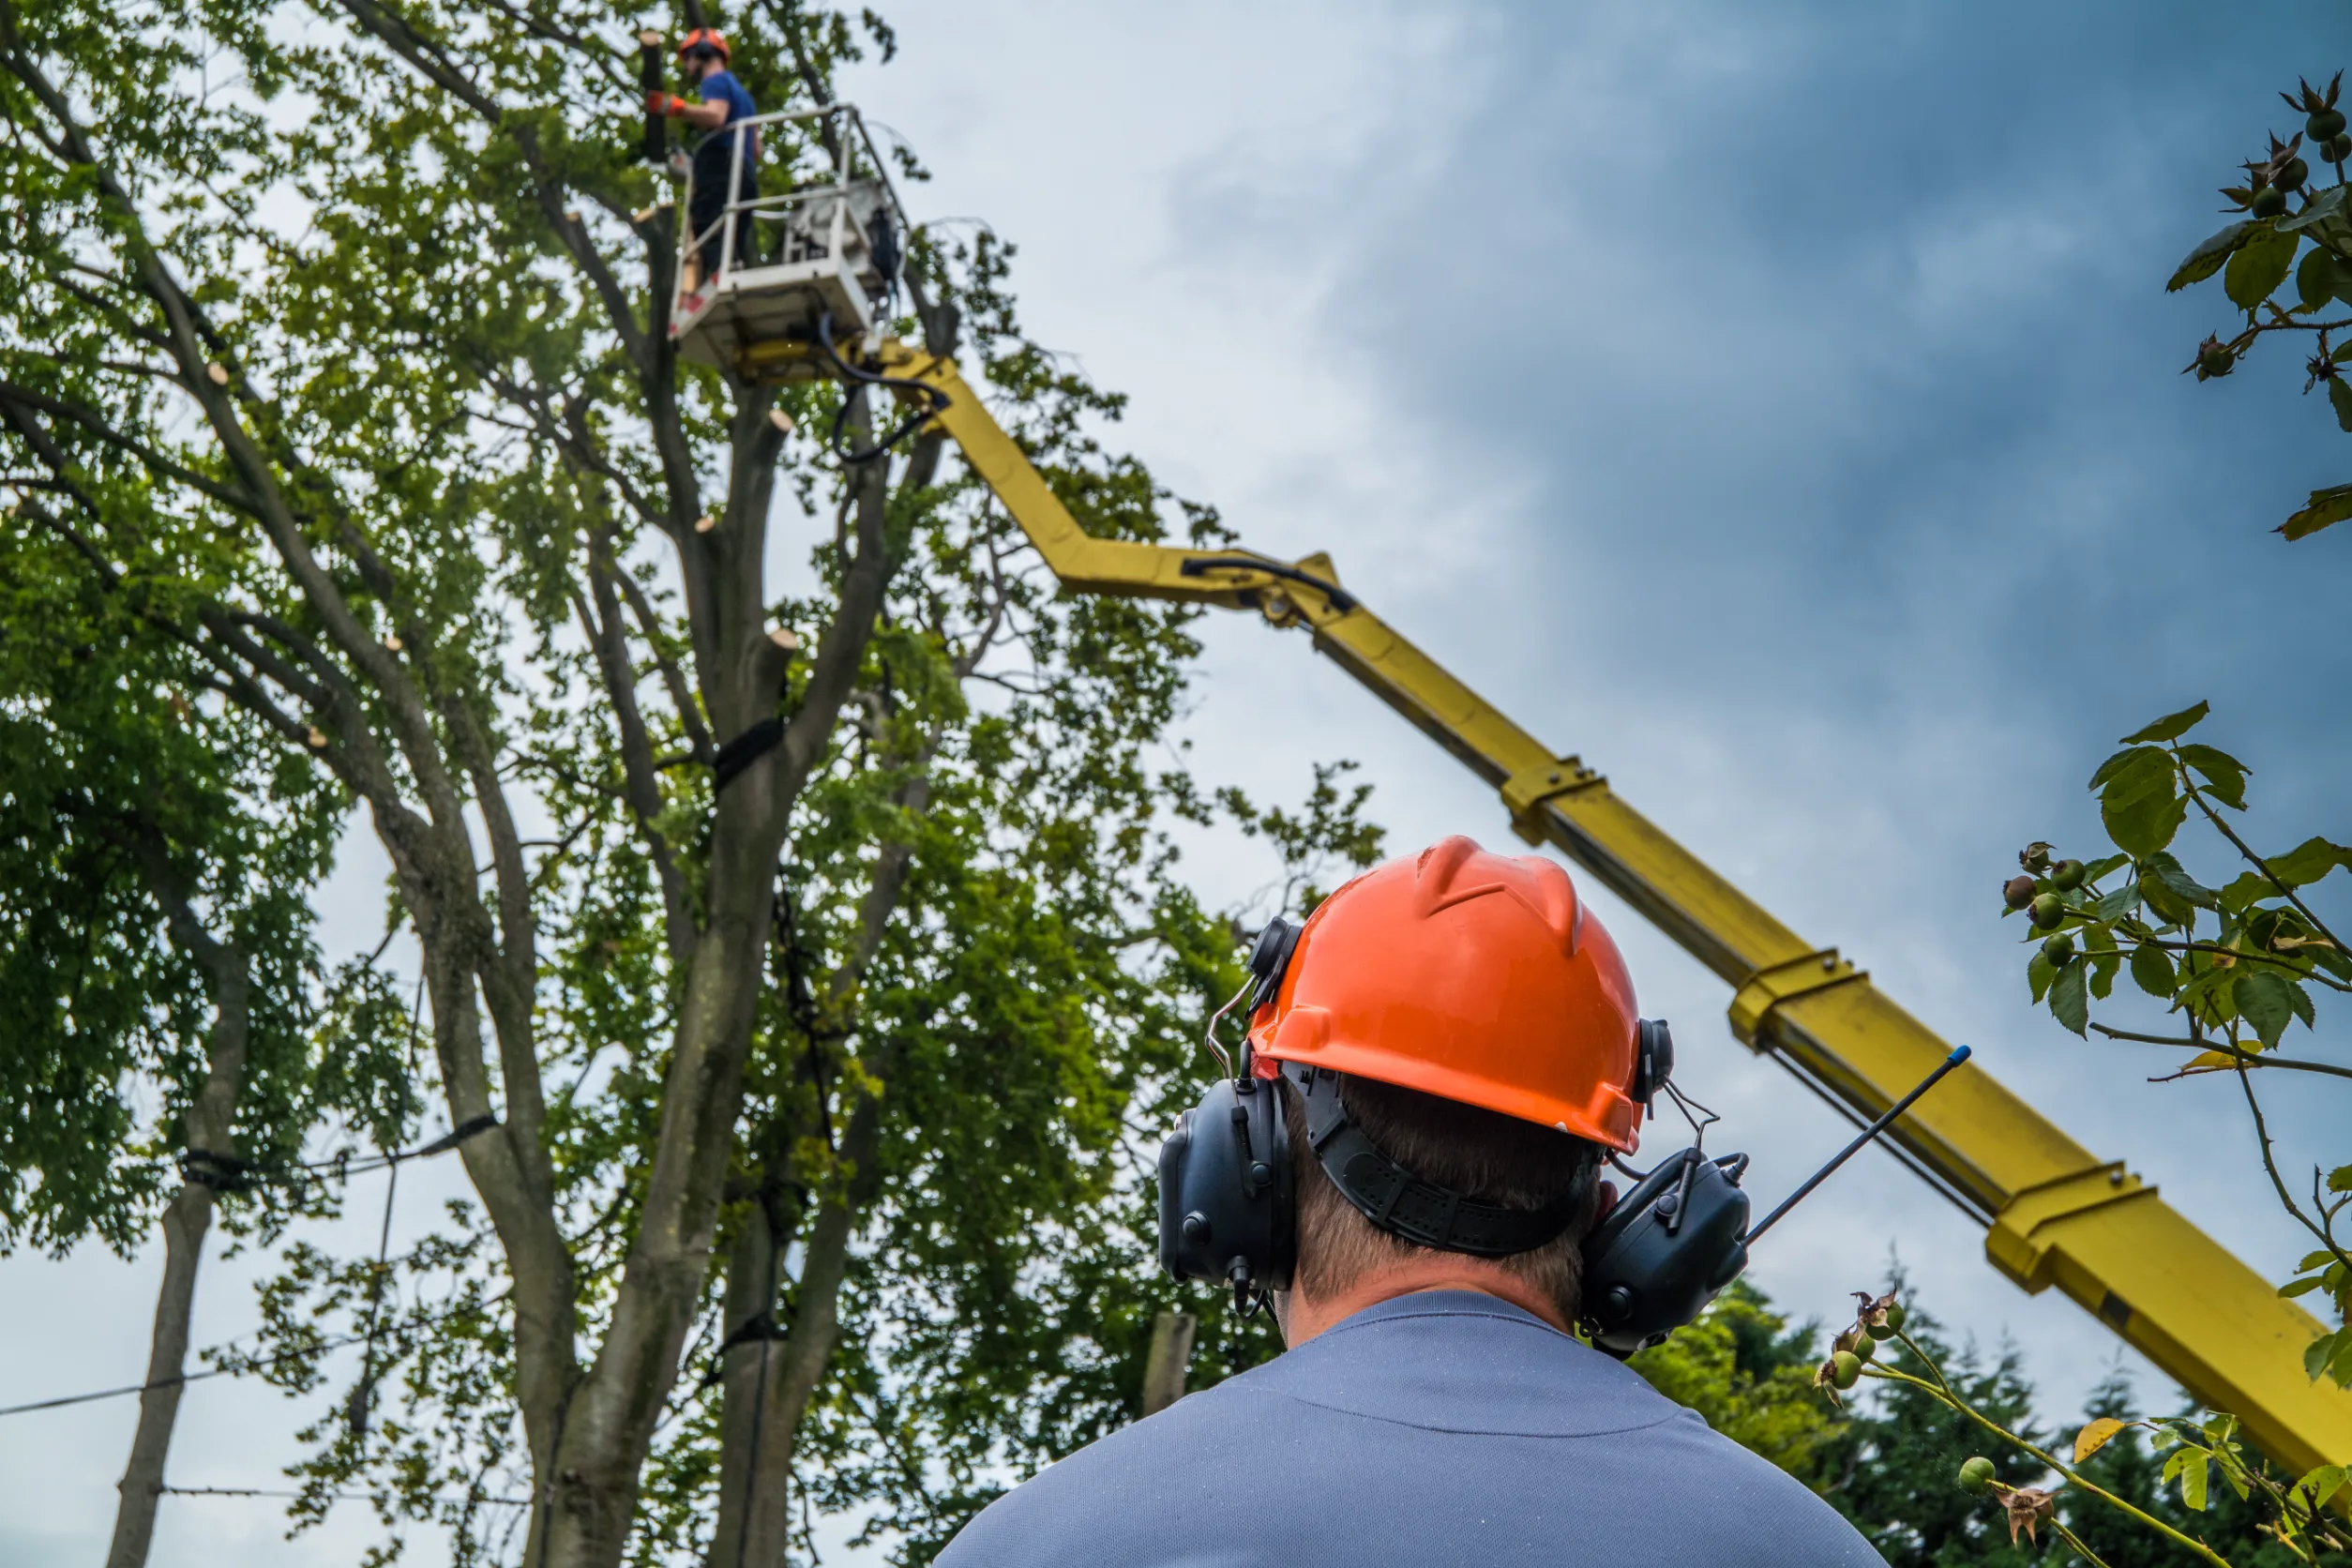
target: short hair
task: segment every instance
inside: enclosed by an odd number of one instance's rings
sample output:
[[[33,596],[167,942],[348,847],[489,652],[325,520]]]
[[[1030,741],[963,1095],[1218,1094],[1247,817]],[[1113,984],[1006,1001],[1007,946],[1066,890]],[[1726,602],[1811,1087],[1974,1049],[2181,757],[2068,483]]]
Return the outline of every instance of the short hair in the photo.
[[[1587,1175],[1602,1156],[1597,1144],[1538,1123],[1379,1080],[1338,1074],[1341,1107],[1377,1149],[1421,1179],[1485,1202],[1515,1209],[1537,1209],[1560,1200],[1583,1180],[1587,1198],[1560,1235],[1528,1252],[1485,1260],[1523,1279],[1573,1323],[1579,1315],[1582,1242],[1595,1222],[1598,1184]],[[1367,1274],[1411,1259],[1443,1254],[1377,1228],[1334,1186],[1310,1145],[1301,1096],[1286,1079],[1282,1086],[1298,1196],[1298,1281],[1318,1297],[1336,1295]]]

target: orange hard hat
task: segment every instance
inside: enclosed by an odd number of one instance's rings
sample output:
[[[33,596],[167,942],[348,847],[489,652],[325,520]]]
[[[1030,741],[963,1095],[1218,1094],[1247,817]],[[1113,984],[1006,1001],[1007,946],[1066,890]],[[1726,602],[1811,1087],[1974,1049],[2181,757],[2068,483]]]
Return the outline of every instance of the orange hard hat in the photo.
[[[677,53],[684,55],[699,47],[715,51],[723,61],[731,59],[731,52],[723,36],[711,28],[697,28],[688,32],[679,44]]]
[[[1635,990],[1620,952],[1597,917],[1582,906],[1566,870],[1547,859],[1490,854],[1468,837],[1454,836],[1413,857],[1386,863],[1345,884],[1317,908],[1298,932],[1276,993],[1255,1012],[1248,1038],[1259,1063],[1295,1062],[1402,1086],[1546,1125],[1628,1153],[1637,1148],[1637,1016]]]

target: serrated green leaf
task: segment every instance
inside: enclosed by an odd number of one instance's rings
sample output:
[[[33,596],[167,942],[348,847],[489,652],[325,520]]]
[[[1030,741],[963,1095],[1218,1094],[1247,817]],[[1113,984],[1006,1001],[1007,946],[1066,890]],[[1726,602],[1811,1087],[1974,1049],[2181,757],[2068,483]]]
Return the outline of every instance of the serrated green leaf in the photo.
[[[2144,749],[2107,778],[2101,793],[2101,815],[2111,838],[2118,847],[2142,860],[2169,845],[2185,816],[2187,806],[2170,756],[2157,747]]]
[[[2289,541],[2299,540],[2352,516],[2352,485],[2340,485],[2312,491],[2306,506],[2291,515],[2278,529]]]
[[[2324,309],[2334,295],[2338,279],[2334,256],[2323,247],[2315,247],[2302,258],[2296,270],[2297,294],[2302,309],[2308,311]]]
[[[2164,1480],[2178,1479],[2183,1504],[2193,1511],[2203,1512],[2206,1508],[2209,1459],[2205,1451],[2185,1445],[2167,1460]]]
[[[2192,250],[2176,270],[2166,285],[2167,292],[2174,292],[2212,276],[2223,268],[2254,229],[2252,220],[2240,220],[2209,236]]]
[[[2122,854],[2114,854],[2093,860],[2087,865],[2085,874],[2086,883],[2095,883],[2117,869],[2130,863],[2130,856]]]
[[[2148,907],[2164,925],[2184,927],[2191,926],[2194,919],[2194,907],[2166,884],[2153,867],[2143,869],[2137,884],[2137,891]]]
[[[2089,987],[2092,997],[2098,1000],[2107,1000],[2112,994],[2115,979],[2124,960],[2121,952],[2111,951],[2088,960],[2091,972]]]
[[[2153,873],[2169,891],[2187,903],[2199,908],[2211,909],[2218,907],[2218,896],[2215,891],[2203,885],[2188,873],[2176,857],[2167,852],[2159,851],[2148,856],[2143,865],[2144,873]]]
[[[2331,1170],[2327,1180],[2328,1190],[2340,1193],[2352,1192],[2352,1165],[2346,1165]],[[2332,1256],[2324,1252],[2312,1255],[2324,1261]],[[2300,1267],[2308,1268],[2315,1265],[2307,1260]]]
[[[2315,1029],[2315,1007],[2301,982],[2287,980],[2290,1004],[2297,1018],[2302,1021],[2307,1029]]]
[[[2328,396],[2342,430],[2352,433],[2352,385],[2344,377],[2338,376],[2328,380]]]
[[[2129,746],[2171,741],[2187,732],[2209,714],[2209,702],[2201,701],[2191,707],[2162,717],[2133,733],[2122,738],[2122,744]]]
[[[2274,876],[2291,887],[2301,887],[2320,881],[2339,866],[2352,868],[2352,850],[2315,836],[2285,854],[2267,860],[2265,864]]]
[[[2325,1282],[2319,1275],[2310,1275],[2291,1281],[2279,1289],[2277,1293],[2283,1298],[2292,1299],[2320,1289]]]
[[[2217,799],[2237,809],[2243,809],[2245,781],[2251,770],[2229,755],[2211,746],[2191,742],[2179,747],[2181,760],[2205,779],[2207,791]]]
[[[2037,950],[2028,961],[2028,975],[2032,1001],[2037,1003],[2042,1002],[2058,972],[2045,957]]]
[[[2345,1484],[2347,1470],[2342,1465],[2326,1464],[2315,1468],[2298,1480],[2290,1492],[2305,1514],[2325,1505]]]
[[[2333,1352],[2338,1335],[2333,1334],[2320,1335],[2307,1346],[2304,1354],[2304,1363],[2308,1377],[2314,1382],[2325,1374]]]
[[[2223,888],[2216,891],[2216,900],[2221,908],[2240,914],[2263,898],[2275,895],[2276,889],[2269,880],[2255,872],[2243,872]]]
[[[2049,991],[2049,1004],[2053,1015],[2062,1025],[2079,1035],[2087,1035],[2088,1009],[2086,965],[2076,961],[2058,971]]]
[[[2238,1013],[2269,1048],[2277,1047],[2295,1010],[2288,994],[2291,984],[2276,972],[2262,969],[2249,969],[2238,975],[2231,995]]]
[[[2164,949],[2145,943],[2133,950],[2130,964],[2133,978],[2142,990],[2157,998],[2171,999],[2175,987],[2175,972],[2172,960]]]
[[[2321,224],[2339,214],[2346,195],[2346,187],[2337,186],[2319,192],[2303,210],[2292,216],[2280,219],[2276,223],[2277,230],[2284,234],[2296,234]],[[2327,254],[2324,249],[2314,253]]]
[[[2226,263],[2224,272],[2224,290],[2239,309],[2252,312],[2269,297],[2287,277],[2299,245],[2299,235],[2281,234],[2264,225],[2247,236]]]
[[[2157,748],[2143,746],[2131,746],[2113,754],[2101,764],[2091,776],[2088,788],[2096,792],[2121,768],[2137,756]]]

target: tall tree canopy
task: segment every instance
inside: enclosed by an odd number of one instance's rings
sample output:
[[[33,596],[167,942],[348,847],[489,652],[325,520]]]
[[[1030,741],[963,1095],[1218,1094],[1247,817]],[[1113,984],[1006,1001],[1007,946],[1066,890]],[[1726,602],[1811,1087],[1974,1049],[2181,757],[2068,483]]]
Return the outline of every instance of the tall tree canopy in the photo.
[[[18,256],[0,282],[0,471],[17,492],[11,561],[120,624],[129,684],[189,720],[153,728],[214,770],[257,765],[366,813],[421,954],[430,1088],[475,1197],[392,1271],[295,1247],[265,1304],[288,1347],[317,1347],[337,1315],[383,1320],[365,1386],[325,1407],[306,1507],[352,1484],[372,1488],[388,1521],[441,1518],[469,1560],[776,1562],[817,1514],[870,1511],[918,1552],[954,1527],[1001,1470],[1063,1450],[1132,1409],[1150,1310],[1165,1296],[1139,1250],[1138,1152],[1192,1052],[1206,998],[1234,979],[1232,930],[1174,879],[1170,824],[1217,814],[1168,743],[1194,647],[1184,610],[1059,596],[998,506],[930,433],[889,460],[845,468],[801,432],[831,424],[837,387],[733,385],[678,363],[668,334],[677,238],[666,179],[630,158],[640,95],[622,56],[641,26],[720,25],[761,102],[827,100],[840,62],[892,42],[883,23],[771,3],[669,15],[581,2],[0,0],[0,164]],[[1022,338],[994,238],[917,234],[903,332],[965,356],[1065,505],[1097,535],[1223,537],[1097,435],[1120,403]],[[1378,837],[1331,779],[1274,835],[1295,870],[1368,857]],[[717,788],[719,749],[772,723],[780,739]],[[845,414],[852,432],[884,423],[855,390]],[[807,153],[779,129],[771,160]]]

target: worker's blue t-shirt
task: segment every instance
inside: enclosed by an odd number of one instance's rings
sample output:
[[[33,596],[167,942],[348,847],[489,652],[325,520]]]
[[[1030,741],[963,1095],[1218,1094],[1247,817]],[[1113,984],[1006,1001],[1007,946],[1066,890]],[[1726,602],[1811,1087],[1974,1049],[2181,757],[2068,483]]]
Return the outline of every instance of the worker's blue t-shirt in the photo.
[[[1377,1304],[1262,1366],[1201,1392],[1056,1464],[983,1511],[937,1559],[938,1568],[1883,1568],[1882,1560],[1845,1519],[1791,1477],[1708,1428],[1702,1418],[1657,1395],[1636,1373],[1495,1297],[1453,1291],[1411,1294]]]
[[[704,103],[724,101],[729,109],[727,123],[755,116],[757,112],[750,95],[729,71],[720,68],[706,75],[697,86],[698,95]]]

